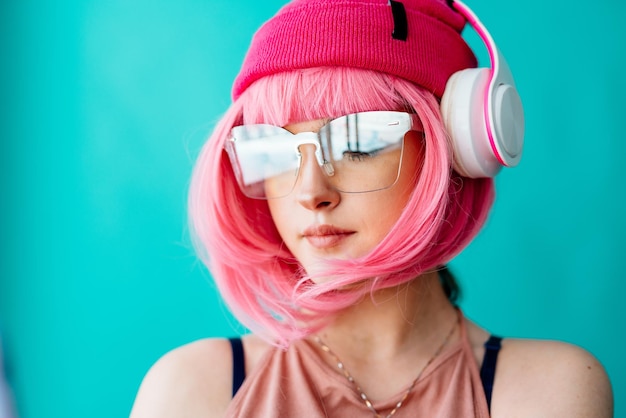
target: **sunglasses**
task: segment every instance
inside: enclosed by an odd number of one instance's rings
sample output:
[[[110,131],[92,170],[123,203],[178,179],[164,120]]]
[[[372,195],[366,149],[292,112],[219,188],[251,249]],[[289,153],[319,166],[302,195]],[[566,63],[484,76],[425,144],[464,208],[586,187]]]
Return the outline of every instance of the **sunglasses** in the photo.
[[[345,115],[329,121],[316,132],[303,132],[294,134],[281,127],[264,124],[245,125],[233,127],[225,144],[228,155],[240,188],[247,197],[258,199],[270,199],[284,197],[290,194],[296,184],[304,152],[314,152],[316,160],[331,186],[343,193],[362,193],[386,189],[394,185],[400,174],[405,134],[412,129],[411,113],[395,111],[371,111]]]

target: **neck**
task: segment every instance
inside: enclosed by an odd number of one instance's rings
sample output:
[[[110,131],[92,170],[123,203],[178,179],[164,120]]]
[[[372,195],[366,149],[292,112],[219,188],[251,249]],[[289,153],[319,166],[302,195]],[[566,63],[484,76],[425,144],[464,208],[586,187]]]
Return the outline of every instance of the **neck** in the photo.
[[[447,334],[454,323],[457,313],[445,295],[436,272],[431,272],[423,275],[408,283],[395,288],[386,289],[365,297],[360,302],[340,313],[330,325],[320,332],[320,336],[340,357],[347,356],[362,360],[373,361],[387,361],[407,353],[428,356]]]

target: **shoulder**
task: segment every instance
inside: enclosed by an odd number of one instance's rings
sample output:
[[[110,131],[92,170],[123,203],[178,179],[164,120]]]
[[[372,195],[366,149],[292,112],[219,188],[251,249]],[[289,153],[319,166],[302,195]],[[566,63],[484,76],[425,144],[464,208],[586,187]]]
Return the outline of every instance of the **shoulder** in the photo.
[[[231,343],[226,339],[216,338],[199,340],[172,350],[159,359],[150,369],[141,383],[131,414],[131,418],[177,418],[189,416],[219,417],[223,416],[232,398],[233,361]],[[244,349],[246,371],[248,375],[272,346],[256,336],[249,335],[242,338]]]
[[[613,402],[611,386],[605,370],[595,357],[588,352],[576,346],[560,342],[552,341],[505,339],[498,359],[492,401],[492,417],[499,417],[594,417],[601,418],[613,416]]]
[[[141,418],[145,417],[156,418],[196,416],[217,417],[223,416],[231,398],[232,376],[232,351],[228,339],[203,339],[177,348],[164,355],[151,367],[141,383],[131,414],[131,418]]]

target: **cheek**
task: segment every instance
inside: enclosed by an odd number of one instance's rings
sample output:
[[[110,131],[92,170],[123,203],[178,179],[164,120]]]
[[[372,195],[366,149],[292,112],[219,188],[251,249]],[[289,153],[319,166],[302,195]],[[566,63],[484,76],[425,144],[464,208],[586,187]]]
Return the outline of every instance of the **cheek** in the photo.
[[[290,218],[286,214],[287,210],[283,207],[286,205],[280,203],[280,199],[268,199],[268,205],[271,217],[274,223],[276,228],[282,237],[284,229]]]
[[[383,193],[379,198],[381,203],[377,205],[371,205],[368,216],[370,224],[376,226],[373,230],[375,244],[378,244],[391,230],[395,225],[400,217],[405,207],[411,192],[411,187],[407,184],[397,184],[392,188],[396,190],[389,190],[389,192],[395,191],[395,193]]]
[[[384,238],[397,222],[411,197],[417,183],[423,163],[424,152],[423,145],[420,134],[414,133],[416,135],[407,135],[400,175],[396,184],[392,188],[382,191],[379,200],[382,204],[371,206],[377,209],[370,211],[369,220],[374,224],[378,224],[377,233],[377,238],[381,239]]]
[[[289,250],[293,252],[294,248],[293,246],[299,229],[297,223],[297,216],[294,216],[294,208],[290,206],[287,199],[269,199],[267,202],[272,220],[280,239]]]
[[[389,194],[385,198],[390,200],[390,208],[398,216],[409,201],[411,195],[417,184],[423,164],[424,154],[424,145],[420,135],[416,132],[411,132],[406,136],[400,174],[394,187],[388,190]]]
[[[415,186],[419,177],[423,165],[425,153],[425,144],[421,133],[410,131],[405,138],[404,149],[401,172],[399,179],[399,183],[402,183],[403,187],[410,187],[411,191]]]

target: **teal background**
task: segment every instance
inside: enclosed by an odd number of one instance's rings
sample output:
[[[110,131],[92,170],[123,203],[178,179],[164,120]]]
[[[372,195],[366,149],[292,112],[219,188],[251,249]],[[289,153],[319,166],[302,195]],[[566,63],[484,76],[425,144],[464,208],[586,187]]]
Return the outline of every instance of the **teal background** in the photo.
[[[1,204],[0,323],[20,418],[127,417],[140,381],[151,364],[166,351],[197,338],[228,335],[241,331],[219,299],[207,273],[193,255],[186,228],[185,211],[186,189],[193,161],[204,139],[230,100],[229,91],[253,31],[278,8],[282,1],[211,2],[195,0],[141,0],[79,1],[26,0],[1,2],[0,11],[2,133],[0,159]],[[462,282],[466,314],[494,332],[509,336],[563,339],[592,351],[605,364],[614,385],[617,418],[626,416],[622,399],[626,390],[623,311],[624,201],[623,157],[626,149],[622,131],[626,98],[624,2],[602,0],[592,2],[531,0],[520,2],[475,0],[469,3],[491,31],[513,70],[526,108],[527,145],[521,166],[497,177],[499,196],[486,229],[452,265]]]

